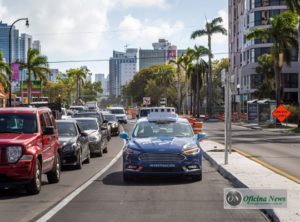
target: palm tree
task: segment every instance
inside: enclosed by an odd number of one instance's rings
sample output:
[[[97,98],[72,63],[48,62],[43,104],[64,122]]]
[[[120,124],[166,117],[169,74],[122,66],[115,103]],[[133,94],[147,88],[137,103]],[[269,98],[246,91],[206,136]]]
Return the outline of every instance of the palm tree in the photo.
[[[68,78],[73,78],[76,84],[76,101],[78,104],[80,97],[80,89],[81,85],[83,85],[89,71],[87,68],[81,67],[83,68],[73,68],[66,71],[67,73]]]
[[[181,104],[182,106],[181,102],[182,94],[180,89],[181,89],[182,70],[183,56],[180,56],[175,59],[177,60],[171,60],[170,59],[169,64],[174,64],[176,67],[177,83],[177,98],[178,106],[177,104],[178,112],[179,113],[181,113],[181,108],[182,110]]]
[[[290,65],[292,58],[292,49],[298,48],[297,33],[297,16],[291,12],[287,11],[283,13],[274,17],[270,21],[270,27],[263,29],[260,28],[252,30],[251,32],[247,34],[247,39],[270,39],[273,44],[271,48],[271,53],[273,58],[274,64],[274,68],[276,87],[276,97],[277,105],[282,102],[283,96],[283,89],[284,89],[281,78],[281,73],[284,62],[285,64]]]
[[[207,36],[208,38],[208,48],[209,52],[208,57],[208,65],[209,63],[208,75],[207,80],[208,78],[207,87],[207,105],[209,117],[212,113],[212,63],[212,56],[213,58],[211,42],[212,40],[212,36],[215,34],[220,33],[224,35],[227,35],[227,31],[220,23],[224,22],[222,21],[224,20],[220,17],[216,17],[218,18],[215,18],[210,22],[207,21],[204,29],[197,30],[195,31],[191,34],[191,38],[194,39],[198,37]]]
[[[51,72],[49,68],[48,61],[47,57],[40,54],[39,50],[29,48],[27,52],[27,59],[26,63],[20,63],[20,69],[26,69],[27,71],[27,80],[26,78],[27,84],[27,90],[28,102],[31,103],[32,99],[32,82],[33,78],[35,79],[39,79],[42,83],[47,83],[47,74],[50,74]]]
[[[10,82],[8,78],[9,77],[12,75],[12,71],[9,65],[5,62],[2,51],[0,49],[0,84],[2,84],[5,90],[10,84]]]
[[[191,86],[192,88],[195,93],[194,100],[194,107],[197,103],[196,108],[197,109],[193,108],[194,112],[193,114],[195,115],[195,109],[196,111],[197,117],[199,117],[199,103],[200,99],[199,95],[200,93],[200,89],[202,85],[203,81],[202,74],[206,73],[208,67],[207,64],[201,57],[206,56],[209,54],[209,50],[206,47],[202,46],[194,46],[194,47],[195,48],[191,49],[191,52],[193,60],[196,60],[196,64],[193,68],[193,71],[191,72],[192,76],[190,76],[191,81],[192,79]]]

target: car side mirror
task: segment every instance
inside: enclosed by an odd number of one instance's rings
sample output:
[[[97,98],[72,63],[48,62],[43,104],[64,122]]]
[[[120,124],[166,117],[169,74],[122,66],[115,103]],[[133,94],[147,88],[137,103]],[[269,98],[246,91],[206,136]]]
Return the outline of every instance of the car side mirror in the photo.
[[[129,137],[128,133],[124,131],[125,132],[121,132],[120,134],[120,138],[126,140],[130,139],[129,138]]]
[[[201,141],[206,137],[206,134],[204,133],[198,133],[196,139],[199,143]]]
[[[50,126],[48,126],[48,128],[47,126],[43,132],[43,135],[53,135],[54,133],[54,127]]]
[[[106,123],[104,124],[108,123],[108,120],[103,120],[103,123]]]

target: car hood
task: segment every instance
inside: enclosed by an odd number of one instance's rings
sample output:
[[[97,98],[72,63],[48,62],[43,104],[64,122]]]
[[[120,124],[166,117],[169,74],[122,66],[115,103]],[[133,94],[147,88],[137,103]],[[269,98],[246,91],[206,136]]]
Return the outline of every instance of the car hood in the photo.
[[[59,142],[61,146],[63,146],[70,143],[75,143],[76,141],[76,137],[59,137]]]
[[[89,136],[93,134],[97,133],[97,130],[85,130],[85,131]]]
[[[1,146],[3,143],[4,145],[9,144],[20,144],[24,145],[28,144],[37,139],[38,135],[36,134],[26,134],[8,133],[0,133],[0,142]]]
[[[138,138],[140,139],[135,138],[129,142],[128,147],[135,148],[133,149],[138,149],[144,152],[181,152],[185,145],[189,145],[190,144],[196,146],[194,138],[188,137],[181,138],[177,137],[154,137],[152,138]]]

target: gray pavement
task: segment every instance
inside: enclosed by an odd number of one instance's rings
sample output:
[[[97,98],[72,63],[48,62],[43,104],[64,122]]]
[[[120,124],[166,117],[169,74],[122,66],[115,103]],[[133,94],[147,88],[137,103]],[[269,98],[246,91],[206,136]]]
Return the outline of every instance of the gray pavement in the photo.
[[[171,222],[193,221],[267,221],[264,215],[259,210],[225,210],[223,207],[223,189],[226,187],[231,187],[231,184],[226,180],[206,161],[204,161],[204,170],[203,181],[197,182],[193,182],[181,179],[169,178],[146,178],[140,179],[132,183],[124,183],[122,177],[122,163],[121,158],[108,172],[97,180],[90,186],[53,217],[50,221],[122,221],[126,222],[141,221],[173,221]]]
[[[297,178],[300,178],[300,173],[299,169],[300,163],[300,135],[294,134],[289,134],[278,132],[273,132],[262,130],[254,129],[250,129],[245,127],[237,126],[233,125],[232,130],[232,141],[233,147],[237,148],[268,164],[273,166],[280,170],[281,170],[288,174]],[[204,130],[207,134],[209,140],[213,140],[222,143],[224,142],[224,122],[204,122]]]

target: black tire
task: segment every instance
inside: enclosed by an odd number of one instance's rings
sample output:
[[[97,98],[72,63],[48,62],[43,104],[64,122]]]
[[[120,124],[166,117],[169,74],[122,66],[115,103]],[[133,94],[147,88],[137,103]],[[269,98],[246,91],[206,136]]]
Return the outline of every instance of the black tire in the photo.
[[[107,147],[103,149],[103,153],[108,153],[108,147],[106,146]]]
[[[35,169],[34,176],[30,183],[26,185],[26,190],[28,194],[33,195],[40,193],[42,182],[42,171],[40,162],[37,158]]]
[[[95,156],[98,157],[102,157],[103,155],[103,153],[101,147],[100,148],[99,152],[94,153]]]
[[[47,172],[47,177],[48,181],[50,184],[57,183],[59,182],[61,173],[61,163],[59,154],[57,152],[56,158],[53,169],[48,173]]]
[[[75,167],[75,169],[82,169],[82,165],[83,163],[82,158],[82,154],[81,150],[79,150],[77,156],[77,163]]]
[[[91,154],[89,150],[88,155],[86,159],[85,162],[87,164],[91,163],[90,162]]]
[[[202,179],[202,172],[201,174],[192,176],[192,180],[195,181],[201,181]]]
[[[123,181],[126,182],[132,182],[133,180],[132,176],[127,174],[128,173],[124,173],[123,171]]]

